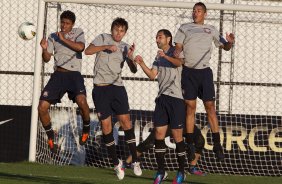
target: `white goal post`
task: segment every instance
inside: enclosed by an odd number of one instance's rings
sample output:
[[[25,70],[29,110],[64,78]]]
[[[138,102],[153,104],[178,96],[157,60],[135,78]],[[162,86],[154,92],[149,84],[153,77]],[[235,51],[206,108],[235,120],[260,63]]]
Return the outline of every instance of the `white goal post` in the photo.
[[[279,64],[282,45],[276,41],[282,39],[281,33],[282,15],[282,7],[276,6],[231,4],[205,3],[208,9],[208,17],[207,22],[215,26],[222,32],[234,32],[236,36],[236,43],[231,52],[224,52],[214,49],[211,61],[211,67],[214,73],[214,81],[216,89],[216,106],[221,129],[221,136],[227,158],[225,163],[221,164],[216,162],[212,153],[211,136],[204,108],[197,102],[200,106],[197,110],[196,121],[206,140],[205,150],[202,159],[199,163],[200,167],[210,172],[230,174],[265,175],[281,176],[282,136],[281,116],[282,112],[282,80],[282,68]],[[94,57],[84,57],[82,73],[86,81],[88,102],[92,110],[91,121],[91,141],[84,147],[77,146],[76,141],[81,125],[81,118],[76,112],[76,107],[65,99],[61,105],[52,108],[50,112],[55,121],[55,127],[64,126],[60,133],[59,141],[64,142],[66,155],[56,158],[46,158],[51,156],[46,149],[38,155],[38,150],[48,148],[44,144],[45,136],[38,118],[37,108],[42,87],[51,71],[52,63],[51,60],[42,74],[42,50],[39,43],[43,37],[43,32],[47,30],[47,34],[56,30],[55,28],[58,24],[57,16],[51,15],[58,12],[51,8],[60,4],[60,12],[67,9],[74,10],[77,16],[77,24],[85,30],[87,45],[91,42],[96,35],[110,30],[109,23],[116,17],[125,17],[129,22],[129,30],[124,39],[130,43],[135,42],[138,54],[144,54],[147,65],[151,65],[156,50],[155,39],[156,30],[163,28],[170,29],[174,36],[177,27],[181,24],[191,21],[191,10],[196,2],[162,1],[130,0],[62,0],[58,1],[44,0],[38,0],[37,31],[33,86],[33,93],[29,156],[29,161],[59,164],[69,164],[75,156],[78,164],[86,161],[88,165],[110,167],[107,155],[101,153],[105,149],[100,138],[101,133],[91,96],[92,82],[91,78],[93,69]],[[134,123],[137,143],[145,139],[152,124],[152,113],[157,90],[156,82],[145,79],[145,75],[139,70],[136,75],[131,75],[126,67],[123,72],[124,83],[129,95],[129,102],[132,110],[131,117]],[[167,140],[169,158],[167,160],[167,167],[173,170],[175,157],[173,143]],[[144,169],[154,169],[153,157],[146,153],[142,159]],[[119,123],[115,123],[115,133],[116,139],[122,136],[123,132],[119,130]],[[129,154],[123,144],[119,151],[124,157]],[[65,136],[66,132],[71,132],[71,136],[74,141],[66,141]],[[70,127],[65,126],[61,121],[70,123]],[[47,8],[51,9],[51,13],[46,15]],[[78,152],[78,157],[70,152]],[[46,21],[46,16],[51,19]],[[89,155],[93,153],[99,156]],[[241,172],[242,167],[246,169]],[[125,143],[121,141],[119,145]],[[38,143],[42,144],[38,148]]]

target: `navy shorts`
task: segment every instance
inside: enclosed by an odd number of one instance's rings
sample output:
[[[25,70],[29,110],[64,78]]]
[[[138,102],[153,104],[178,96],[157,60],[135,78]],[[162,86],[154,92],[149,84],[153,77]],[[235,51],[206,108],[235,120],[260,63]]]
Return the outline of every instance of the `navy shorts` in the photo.
[[[86,91],[84,83],[84,80],[80,72],[75,71],[63,72],[55,71],[51,76],[47,84],[44,88],[41,94],[40,99],[41,100],[47,101],[51,104],[61,103],[61,98],[63,97],[65,93],[68,93],[68,98],[74,102],[77,95],[82,94],[86,96]]]
[[[215,90],[213,82],[213,75],[212,71],[209,67],[204,69],[192,69],[185,66],[184,65],[182,72],[182,79],[181,83],[182,83],[183,96],[185,100],[194,100],[198,97],[204,101],[214,101],[215,99]]]
[[[184,127],[185,121],[185,103],[183,99],[181,99],[165,95],[162,95],[157,98],[156,97],[155,104],[156,102],[155,110],[153,114],[153,118],[154,126],[157,127],[168,125],[169,125],[171,129],[179,129]]]
[[[99,86],[95,85],[92,94],[93,101],[99,118],[99,120],[103,120],[109,117],[110,116],[114,113],[117,115],[129,114],[130,112],[127,93],[125,87],[123,86],[108,85],[106,86]]]

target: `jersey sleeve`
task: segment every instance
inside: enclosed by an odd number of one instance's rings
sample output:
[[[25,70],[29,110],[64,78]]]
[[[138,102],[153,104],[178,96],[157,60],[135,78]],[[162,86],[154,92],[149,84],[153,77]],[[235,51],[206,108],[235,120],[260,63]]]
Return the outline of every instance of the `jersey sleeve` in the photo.
[[[96,46],[102,46],[104,43],[103,39],[104,40],[105,40],[104,37],[104,35],[102,34],[99,35],[90,43]]]
[[[184,42],[185,36],[183,28],[183,26],[180,26],[180,27],[176,33],[175,37],[174,38],[174,42],[177,43],[183,44]]]
[[[47,52],[52,54],[54,51],[54,40],[57,35],[55,33],[51,33],[53,34],[50,34],[47,41],[48,43]]]
[[[85,43],[85,39],[84,32],[80,27],[79,29],[78,27],[77,31],[76,35],[77,33],[76,42],[80,42]]]
[[[221,36],[218,30],[214,28],[213,35],[213,40],[216,47],[218,47],[222,46],[228,42],[223,38],[222,34]]]

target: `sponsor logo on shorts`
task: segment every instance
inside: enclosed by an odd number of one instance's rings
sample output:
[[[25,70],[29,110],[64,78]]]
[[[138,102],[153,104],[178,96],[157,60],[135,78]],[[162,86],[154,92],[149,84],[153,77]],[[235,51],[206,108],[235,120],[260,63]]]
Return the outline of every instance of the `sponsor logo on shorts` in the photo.
[[[48,91],[44,91],[43,94],[44,97],[48,97]]]

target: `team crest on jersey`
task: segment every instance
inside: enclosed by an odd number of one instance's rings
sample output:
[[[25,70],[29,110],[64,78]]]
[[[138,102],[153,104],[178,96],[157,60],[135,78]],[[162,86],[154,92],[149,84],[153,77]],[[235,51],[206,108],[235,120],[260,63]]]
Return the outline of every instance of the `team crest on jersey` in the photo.
[[[208,28],[203,28],[205,33],[211,34],[211,30]]]
[[[48,91],[44,91],[43,94],[44,97],[48,97]]]

